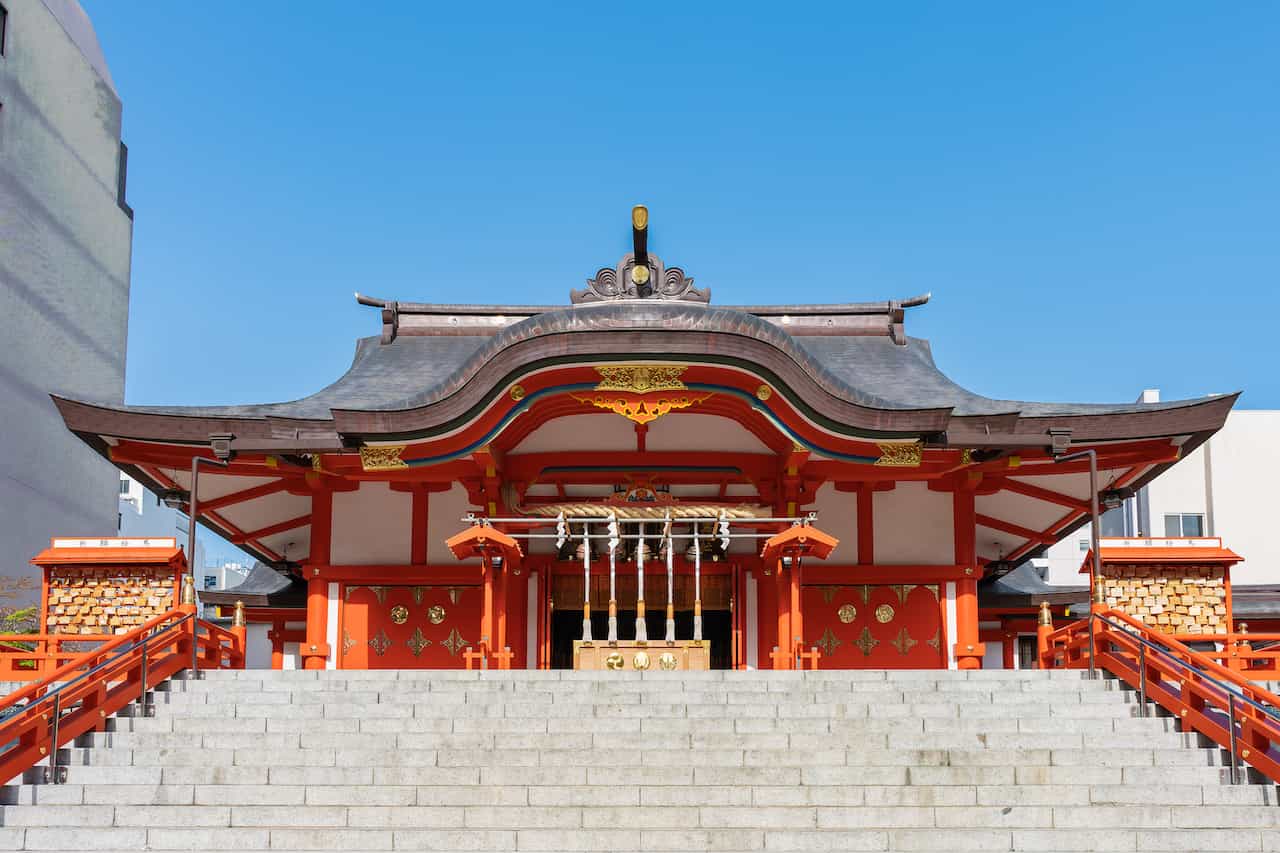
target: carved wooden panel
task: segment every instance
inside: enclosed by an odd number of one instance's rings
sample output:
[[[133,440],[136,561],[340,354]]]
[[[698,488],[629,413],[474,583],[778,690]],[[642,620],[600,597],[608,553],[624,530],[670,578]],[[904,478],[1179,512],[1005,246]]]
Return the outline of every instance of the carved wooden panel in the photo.
[[[351,584],[344,587],[343,617],[337,651],[342,669],[459,669],[464,667],[463,650],[478,643],[483,592],[476,586],[439,586],[361,585]]]
[[[821,650],[820,669],[900,669],[939,668],[945,665],[938,584],[856,584],[803,587],[802,594],[806,648],[816,645]]]

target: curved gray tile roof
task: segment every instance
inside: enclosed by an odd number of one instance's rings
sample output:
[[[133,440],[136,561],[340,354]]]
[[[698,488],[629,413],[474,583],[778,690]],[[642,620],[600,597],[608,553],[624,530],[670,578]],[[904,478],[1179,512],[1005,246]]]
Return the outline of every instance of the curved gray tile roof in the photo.
[[[386,411],[414,408],[449,395],[473,369],[516,341],[551,335],[570,335],[578,331],[638,329],[672,331],[711,331],[760,339],[784,352],[853,403],[884,409],[953,409],[954,416],[1020,413],[1025,416],[1105,414],[1173,409],[1210,399],[1154,403],[1093,404],[1036,402],[992,399],[963,388],[937,369],[928,340],[909,337],[902,346],[885,336],[792,336],[778,326],[740,309],[648,301],[633,301],[556,309],[524,319],[493,335],[400,336],[385,345],[375,336],[359,339],[351,366],[344,375],[321,391],[294,401],[254,405],[178,407],[172,406],[127,406],[127,411],[200,417],[330,419],[330,409]]]

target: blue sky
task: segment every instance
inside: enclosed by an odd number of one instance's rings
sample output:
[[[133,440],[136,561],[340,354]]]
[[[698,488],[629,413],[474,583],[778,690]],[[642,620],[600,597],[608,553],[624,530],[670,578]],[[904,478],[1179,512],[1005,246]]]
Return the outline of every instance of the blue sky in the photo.
[[[85,0],[124,102],[124,137],[130,149],[129,200],[136,211],[127,397],[132,404],[265,402],[306,395],[337,377],[351,359],[354,338],[378,332],[376,312],[355,305],[352,291],[411,301],[566,303],[568,290],[627,250],[629,205],[650,205],[652,250],[691,273],[722,304],[877,300],[933,292],[933,302],[908,314],[908,333],[930,338],[940,366],[959,382],[991,397],[1116,402],[1157,386],[1167,399],[1244,389],[1243,407],[1280,408],[1275,329],[1280,300],[1280,50],[1280,6],[1273,3],[985,4],[657,4],[191,3]]]

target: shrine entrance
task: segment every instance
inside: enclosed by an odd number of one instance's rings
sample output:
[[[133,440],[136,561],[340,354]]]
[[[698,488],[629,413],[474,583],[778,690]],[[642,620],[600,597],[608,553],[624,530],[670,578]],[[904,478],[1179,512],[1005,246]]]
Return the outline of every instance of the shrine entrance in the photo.
[[[940,599],[939,584],[854,584],[804,586],[802,594],[806,647],[816,646],[822,653],[820,669],[910,669],[945,668],[944,604]]]
[[[732,566],[720,564],[710,571],[704,566],[701,581],[701,637],[708,650],[710,669],[731,669],[735,664],[732,641],[733,615],[731,595]],[[575,669],[575,644],[583,639],[583,577],[576,566],[567,566],[567,573],[554,575],[551,590],[551,669]],[[666,647],[666,607],[667,585],[665,576],[649,575],[645,583],[647,641],[656,658]],[[673,577],[673,635],[683,647],[695,636],[694,576],[684,572]],[[637,639],[637,581],[634,575],[617,578],[616,638],[629,645]],[[597,644],[607,644],[609,635],[608,574],[592,575],[591,618],[591,636]]]
[[[448,669],[464,667],[463,651],[479,639],[482,602],[481,590],[476,586],[386,585],[345,584],[342,592],[339,669]]]

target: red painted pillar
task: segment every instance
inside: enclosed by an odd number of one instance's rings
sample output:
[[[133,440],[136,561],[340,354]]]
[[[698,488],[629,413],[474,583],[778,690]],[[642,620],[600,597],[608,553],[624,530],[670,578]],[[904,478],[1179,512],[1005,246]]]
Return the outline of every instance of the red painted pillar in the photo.
[[[958,669],[980,669],[984,650],[983,645],[979,641],[979,626],[977,592],[978,569],[976,561],[976,543],[975,495],[973,491],[960,487],[953,491],[955,560],[957,566],[961,566],[964,574],[957,582],[956,613],[957,634],[954,650]]]
[[[790,571],[790,637],[793,641],[791,652],[792,658],[799,651],[803,644],[803,618],[801,600],[802,566],[799,556],[794,556]]]
[[[482,559],[482,588],[483,592],[481,622],[481,633],[480,644],[486,654],[492,650],[494,641],[493,624],[494,591],[493,572],[489,557],[485,555]]]
[[[777,614],[777,647],[780,653],[780,657],[774,659],[774,669],[790,669],[792,652],[790,616],[790,594],[781,559],[778,559],[774,565]]]
[[[415,484],[412,490],[412,503],[411,564],[416,565],[426,565],[428,549],[429,493],[426,484]]]
[[[308,584],[307,603],[306,637],[301,650],[305,670],[320,670],[325,668],[330,651],[327,635],[327,614],[328,608],[327,581],[319,574],[330,562],[333,493],[325,488],[313,493],[310,552],[305,569]]]
[[[872,484],[866,483],[858,486],[856,507],[857,523],[857,557],[859,565],[871,565],[875,564],[874,543],[874,517],[873,504],[874,490]]]
[[[501,569],[496,572],[495,581],[495,615],[496,623],[495,650],[501,652],[505,651],[507,646],[508,579],[510,571],[504,560]]]
[[[272,628],[268,635],[271,642],[272,653],[271,660],[271,666],[273,670],[282,670],[284,657],[284,620],[273,620]]]

